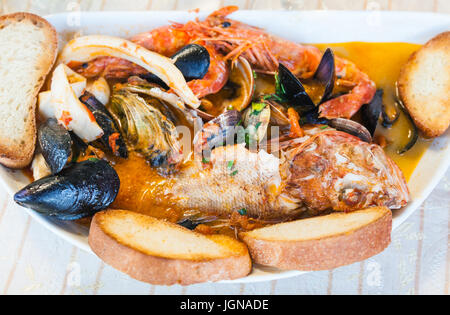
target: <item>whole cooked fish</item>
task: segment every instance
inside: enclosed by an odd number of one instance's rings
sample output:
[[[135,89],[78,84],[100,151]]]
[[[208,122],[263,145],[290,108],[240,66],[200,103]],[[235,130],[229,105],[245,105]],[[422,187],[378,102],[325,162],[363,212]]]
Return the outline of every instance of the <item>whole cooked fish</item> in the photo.
[[[166,189],[166,193],[177,202],[177,207],[221,214],[230,214],[245,208],[248,215],[260,219],[283,219],[294,217],[307,210],[319,213],[325,211],[352,211],[374,206],[385,206],[391,209],[398,209],[403,207],[411,200],[404,176],[398,167],[384,152],[378,145],[366,143],[355,137],[343,132],[329,130],[297,140],[296,145],[292,147],[279,158],[262,150],[257,153],[251,152],[241,145],[220,147],[213,150],[209,161],[193,161],[174,176],[171,187]]]

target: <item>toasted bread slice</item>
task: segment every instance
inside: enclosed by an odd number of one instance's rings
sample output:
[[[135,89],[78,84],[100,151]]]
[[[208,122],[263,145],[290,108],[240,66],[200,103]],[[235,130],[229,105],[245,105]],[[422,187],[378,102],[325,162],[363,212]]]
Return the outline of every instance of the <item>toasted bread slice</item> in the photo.
[[[259,264],[287,270],[315,271],[332,269],[364,260],[381,252],[389,245],[391,238],[392,216],[391,211],[386,208],[370,208],[370,209],[348,213],[334,213],[329,215],[275,225],[240,234],[241,239],[247,244],[254,262]]]
[[[161,285],[170,285],[177,284],[186,285],[204,282],[235,279],[247,276],[251,272],[252,264],[246,245],[230,237],[219,235],[206,236],[189,230],[175,224],[169,223],[147,216],[128,211],[115,210],[97,213],[91,224],[89,239],[89,243],[93,251],[108,264],[117,269],[140,281]]]
[[[416,125],[423,133],[426,137],[431,138],[437,137],[443,134],[448,128],[450,124],[450,32],[445,32],[434,38],[419,50],[411,56],[408,62],[402,70],[399,80],[399,90],[401,99],[408,110]]]
[[[0,163],[11,168],[23,168],[31,162],[35,148],[36,138],[36,125],[35,110],[38,94],[55,61],[57,53],[57,34],[54,28],[45,20],[36,15],[25,13],[17,13],[0,17],[0,72],[2,79],[0,86]]]

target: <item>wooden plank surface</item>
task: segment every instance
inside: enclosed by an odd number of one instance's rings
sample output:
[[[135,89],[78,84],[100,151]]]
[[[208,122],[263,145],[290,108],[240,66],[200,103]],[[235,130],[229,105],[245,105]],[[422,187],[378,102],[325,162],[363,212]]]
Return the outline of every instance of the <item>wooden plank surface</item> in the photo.
[[[10,197],[0,188],[0,294],[112,294],[116,293],[139,294],[381,294],[448,294],[450,273],[449,232],[450,210],[450,170],[443,181],[419,210],[393,234],[393,242],[385,252],[364,262],[330,271],[311,273],[295,278],[264,283],[241,285],[203,284],[185,288],[152,286],[135,281],[105,265],[94,256],[83,252],[59,238],[31,219],[11,201]],[[1,0],[0,12],[5,13],[20,11],[27,11],[43,15],[77,9],[90,10],[188,10],[197,8],[212,10],[224,5],[239,5],[242,9],[341,10],[406,10],[450,13],[450,1],[446,0],[184,0],[57,0]]]

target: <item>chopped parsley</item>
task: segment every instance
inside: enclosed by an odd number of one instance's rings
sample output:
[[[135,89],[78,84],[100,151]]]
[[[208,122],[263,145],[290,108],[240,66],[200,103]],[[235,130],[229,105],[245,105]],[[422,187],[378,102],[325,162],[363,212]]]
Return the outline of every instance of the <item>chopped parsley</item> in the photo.
[[[265,109],[265,106],[266,108],[267,104],[262,102],[259,103],[256,102],[252,103],[252,111],[254,112],[258,112],[258,113]]]
[[[282,83],[281,82],[278,74],[275,75],[276,88],[276,92],[275,94],[281,97],[286,95],[286,91]]]
[[[211,162],[209,160],[203,157],[202,162],[204,164],[208,164]]]
[[[229,170],[232,170],[234,166],[235,162],[233,161],[229,161],[227,167]]]
[[[238,174],[238,170],[233,171],[230,175],[230,176],[234,176]]]
[[[238,210],[238,213],[243,216],[247,215],[248,212],[247,209],[243,208],[243,209]]]
[[[326,125],[319,128],[323,130],[328,128],[329,126]]]
[[[89,158],[88,161],[95,162],[101,161],[97,158]]]

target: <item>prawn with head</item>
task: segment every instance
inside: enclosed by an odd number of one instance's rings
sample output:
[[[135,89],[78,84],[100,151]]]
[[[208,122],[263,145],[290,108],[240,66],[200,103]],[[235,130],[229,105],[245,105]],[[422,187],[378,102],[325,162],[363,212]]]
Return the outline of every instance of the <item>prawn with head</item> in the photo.
[[[228,60],[234,60],[241,56],[247,59],[256,71],[271,73],[275,73],[281,62],[300,79],[310,79],[316,72],[322,57],[322,52],[316,47],[298,44],[270,34],[263,30],[229,18],[228,15],[238,10],[236,6],[229,6],[214,12],[203,21],[196,20],[183,24],[175,23],[171,25],[158,28],[146,33],[135,36],[132,40],[136,43],[148,49],[164,55],[170,56],[187,44],[194,43],[204,44],[211,56],[211,66],[206,76],[202,79],[189,82],[191,88],[196,96],[201,97],[218,92],[223,88],[229,78],[229,69]],[[370,102],[376,91],[376,87],[369,77],[349,61],[341,58],[336,58],[336,87],[345,87],[349,92],[343,95],[327,101],[320,105],[320,116],[328,119],[339,118],[350,118],[365,104]],[[111,58],[106,60],[102,57],[83,67],[78,67],[77,71],[88,77],[96,76],[102,74],[108,77],[126,77],[134,74],[142,74],[142,70],[131,64]]]

